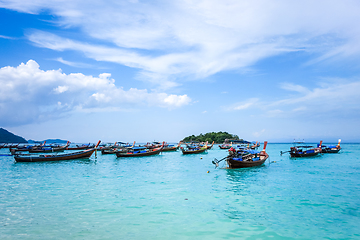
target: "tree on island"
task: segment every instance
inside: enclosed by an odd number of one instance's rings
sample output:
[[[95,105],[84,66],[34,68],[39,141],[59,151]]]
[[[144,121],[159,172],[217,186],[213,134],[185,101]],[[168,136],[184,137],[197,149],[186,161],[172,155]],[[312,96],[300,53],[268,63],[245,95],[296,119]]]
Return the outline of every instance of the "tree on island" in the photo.
[[[216,132],[212,132],[204,134],[201,133],[201,134],[197,136],[193,135],[186,137],[181,141],[186,142],[190,142],[195,141],[200,142],[204,142],[209,141],[207,142],[212,143],[213,141],[216,143],[221,143],[225,142],[226,139],[237,140],[241,140],[237,135],[226,133],[228,132],[221,132],[222,131],[215,133]]]

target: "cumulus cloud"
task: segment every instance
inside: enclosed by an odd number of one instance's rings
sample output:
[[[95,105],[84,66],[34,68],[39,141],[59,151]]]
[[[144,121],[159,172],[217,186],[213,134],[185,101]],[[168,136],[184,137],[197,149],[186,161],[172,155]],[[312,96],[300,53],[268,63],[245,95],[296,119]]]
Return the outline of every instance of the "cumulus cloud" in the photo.
[[[28,39],[39,46],[59,51],[69,50],[83,52],[87,57],[101,61],[114,62],[139,69],[139,79],[150,81],[165,89],[177,86],[182,79],[190,79],[203,78],[224,70],[246,68],[267,57],[294,51],[305,51],[314,55],[313,63],[330,59],[341,59],[360,55],[360,31],[359,20],[360,2],[355,0],[334,1],[336,0],[322,0],[316,1],[306,0],[298,2],[282,0],[275,1],[257,0],[252,1],[224,0],[210,0],[206,1],[184,0],[167,1],[159,0],[149,2],[135,1],[111,1],[101,2],[93,0],[56,0],[52,1],[42,0],[33,1],[3,0],[0,5],[2,7],[32,14],[47,12],[57,17],[56,24],[64,29],[73,28],[79,29],[87,38],[86,42],[70,39],[61,35],[61,31],[57,31],[58,36],[48,32],[35,31],[28,34]],[[95,40],[96,44],[91,43],[91,39]]]
[[[109,73],[102,73],[97,77],[89,76],[79,73],[66,74],[60,70],[41,70],[37,62],[33,60],[29,60],[26,64],[22,63],[17,67],[4,67],[0,69],[0,123],[4,125],[25,123],[33,121],[40,121],[58,117],[76,110],[92,111],[100,108],[105,109],[109,108],[113,110],[143,106],[162,107],[171,109],[180,107],[189,104],[192,100],[186,95],[177,95],[158,92],[150,92],[145,89],[132,88],[128,90],[116,86],[115,81]]]

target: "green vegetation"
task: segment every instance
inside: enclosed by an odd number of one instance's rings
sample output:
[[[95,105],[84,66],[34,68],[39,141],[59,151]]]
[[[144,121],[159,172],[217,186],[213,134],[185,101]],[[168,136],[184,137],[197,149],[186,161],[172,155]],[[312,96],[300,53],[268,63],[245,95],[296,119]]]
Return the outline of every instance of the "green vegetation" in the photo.
[[[27,143],[27,141],[23,138],[19,136],[13,134],[6,130],[2,128],[0,128],[0,143]]]
[[[204,142],[209,141],[207,142],[212,143],[213,141],[216,143],[222,143],[227,139],[240,140],[238,136],[233,134],[230,134],[226,132],[220,132],[214,133],[216,132],[210,132],[212,133],[201,134],[197,136],[192,135],[192,136],[185,137],[182,141],[185,142],[189,142],[193,141]]]

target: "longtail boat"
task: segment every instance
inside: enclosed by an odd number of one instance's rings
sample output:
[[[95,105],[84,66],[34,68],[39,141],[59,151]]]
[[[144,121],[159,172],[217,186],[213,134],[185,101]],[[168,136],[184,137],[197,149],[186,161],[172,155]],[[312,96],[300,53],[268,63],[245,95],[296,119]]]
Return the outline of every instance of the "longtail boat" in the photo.
[[[88,144],[76,145],[76,147],[71,147],[69,146],[65,149],[68,150],[83,150],[87,149],[94,148],[95,145],[93,144],[89,144],[91,143]]]
[[[163,145],[160,147],[152,149],[147,149],[144,147],[134,147],[125,152],[119,151],[116,152],[116,156],[119,157],[139,157],[155,155],[160,154],[164,146],[164,142]]]
[[[151,142],[153,143],[148,142],[148,143],[143,146],[149,149],[153,149],[161,147],[162,145],[160,142]],[[165,144],[163,145],[165,146],[167,145]]]
[[[65,144],[67,145],[62,146],[52,147],[53,146],[47,147],[42,146],[44,147],[42,147],[33,149],[33,148],[28,150],[30,154],[31,153],[45,153],[58,152],[66,150],[70,143],[69,141]]]
[[[19,144],[15,146],[11,146],[10,145],[9,150],[13,155],[17,153],[15,152],[29,152],[30,150],[34,150],[43,148],[45,145],[46,141],[43,141],[45,142],[39,145],[31,145],[19,146]]]
[[[322,151],[322,141],[320,141],[320,144],[316,147],[305,145],[295,146],[290,148],[290,151],[284,152],[281,151],[280,154],[281,154],[289,152],[291,157],[295,158],[310,157],[316,156],[320,154]]]
[[[181,150],[183,154],[193,154],[202,153],[206,151],[207,149],[207,144],[204,145],[206,146],[195,148],[185,148],[181,147]]]
[[[133,148],[134,146],[134,145],[130,145],[127,143],[119,142],[115,142],[113,145],[101,148],[101,153],[104,154],[114,154],[118,151],[127,152],[129,148]],[[135,144],[135,142],[133,143]]]
[[[194,141],[188,144],[186,144],[186,148],[189,149],[196,149],[203,148],[205,146],[208,148],[206,149],[211,149],[214,143],[214,141],[212,145],[208,145],[208,142],[203,143],[205,142],[203,142],[199,143],[201,142],[196,142]]]
[[[29,149],[33,149],[39,146],[28,145],[24,145],[26,146],[18,146],[14,148],[12,147],[9,148],[9,150],[11,153],[18,152],[23,152],[31,150]]]
[[[227,144],[225,143],[218,146],[220,147],[218,148],[223,149],[230,149],[232,146],[232,142],[231,144]]]
[[[215,159],[215,160],[211,162],[217,166],[215,167],[219,167],[219,162],[226,160],[227,164],[228,164],[228,168],[245,168],[259,166],[263,164],[268,158],[269,156],[266,152],[267,141],[265,141],[263,150],[261,152],[257,151],[247,148],[242,148],[238,149],[232,148],[229,151],[229,155],[224,158],[220,160]]]
[[[115,154],[118,150],[114,148],[110,148],[112,149],[102,149],[101,152],[103,154]]]
[[[36,162],[53,161],[72,160],[79,159],[90,158],[92,154],[96,151],[96,147],[101,143],[100,139],[97,144],[94,148],[76,152],[61,154],[44,154],[36,155],[32,154],[22,155],[18,154],[14,155],[14,158],[16,162]]]
[[[164,146],[164,148],[162,150],[163,152],[168,151],[177,151],[180,147],[181,143],[180,141],[178,145],[170,145]]]
[[[338,153],[341,149],[340,145],[341,139],[340,140],[339,138],[338,143],[336,146],[330,145],[328,146],[322,145],[321,148],[322,153]]]

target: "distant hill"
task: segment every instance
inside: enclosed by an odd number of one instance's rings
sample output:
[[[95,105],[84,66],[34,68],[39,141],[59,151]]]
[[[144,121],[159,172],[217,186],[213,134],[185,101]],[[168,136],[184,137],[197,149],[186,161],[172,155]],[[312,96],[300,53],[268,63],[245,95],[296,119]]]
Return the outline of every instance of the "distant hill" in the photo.
[[[27,143],[27,141],[22,137],[16,135],[2,128],[0,128],[0,143]]]
[[[56,143],[63,144],[67,143],[67,140],[55,139],[47,139],[42,141],[28,140],[29,143],[43,143],[45,140],[47,144],[51,144]]]

